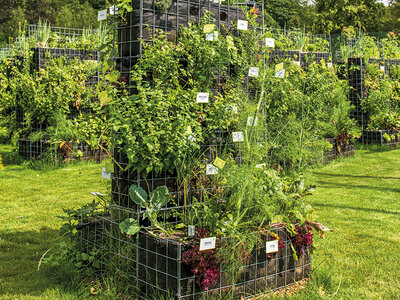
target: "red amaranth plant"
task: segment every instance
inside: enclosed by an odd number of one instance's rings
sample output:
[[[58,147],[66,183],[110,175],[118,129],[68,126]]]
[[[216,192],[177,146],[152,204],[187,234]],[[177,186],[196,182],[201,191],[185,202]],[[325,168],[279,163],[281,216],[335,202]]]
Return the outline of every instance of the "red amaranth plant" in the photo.
[[[203,290],[208,290],[208,288],[216,284],[221,274],[220,270],[215,266],[218,262],[215,250],[209,250],[200,252],[198,245],[191,245],[193,246],[182,254],[182,261],[191,268],[192,273],[198,276],[196,282]],[[196,228],[195,241],[199,242],[201,238],[209,237],[210,235],[208,231],[204,229],[200,228]]]

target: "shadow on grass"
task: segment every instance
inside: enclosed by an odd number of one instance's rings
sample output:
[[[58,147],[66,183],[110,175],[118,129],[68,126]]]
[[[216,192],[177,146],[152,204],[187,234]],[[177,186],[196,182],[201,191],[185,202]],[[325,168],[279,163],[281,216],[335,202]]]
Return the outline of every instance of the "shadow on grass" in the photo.
[[[400,212],[396,211],[391,211],[380,209],[369,208],[361,207],[355,207],[344,205],[331,204],[321,203],[315,203],[314,206],[317,207],[326,207],[344,209],[351,209],[355,210],[360,211],[374,212],[387,214],[400,215]]]
[[[69,294],[76,294],[80,291],[74,291],[72,287],[67,285],[68,281],[74,280],[73,275],[68,278],[64,278],[66,284],[60,282],[52,275],[50,266],[42,265],[39,271],[37,270],[39,261],[44,253],[51,247],[57,248],[59,231],[47,227],[43,227],[38,231],[0,231],[0,299],[5,295],[9,296],[14,294],[17,298],[19,295],[34,296],[39,296],[50,289],[64,291]]]
[[[376,191],[386,192],[395,193],[400,193],[400,189],[388,187],[378,186],[358,185],[342,183],[343,182],[337,183],[335,183],[317,180],[318,185],[322,185],[325,187],[339,188],[352,189],[366,189]]]
[[[377,176],[361,175],[357,175],[339,174],[335,174],[319,172],[313,172],[313,174],[318,175],[328,176],[335,177],[344,177],[359,178],[363,178],[380,179],[384,179],[393,180],[400,179],[400,177],[387,177]]]

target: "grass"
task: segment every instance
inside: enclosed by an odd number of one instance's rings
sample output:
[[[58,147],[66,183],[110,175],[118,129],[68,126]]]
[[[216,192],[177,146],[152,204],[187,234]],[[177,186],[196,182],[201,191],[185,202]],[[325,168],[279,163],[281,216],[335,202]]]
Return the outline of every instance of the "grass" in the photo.
[[[62,208],[78,207],[93,200],[93,196],[88,193],[92,191],[107,192],[107,181],[101,178],[101,165],[94,163],[88,163],[70,164],[56,170],[44,171],[36,171],[28,168],[10,155],[11,148],[7,146],[1,146],[0,150],[6,170],[0,172],[0,299],[66,299],[75,298],[77,291],[55,284],[55,279],[44,271],[37,271],[38,262],[45,251],[56,244],[58,240],[61,221],[57,216],[62,214]]]
[[[326,234],[326,239],[316,239],[317,248],[313,262],[314,267],[312,278],[306,289],[293,296],[287,296],[288,299],[327,299],[331,298],[340,299],[400,299],[398,288],[400,284],[400,203],[399,199],[400,185],[400,149],[378,148],[361,149],[355,157],[338,160],[324,167],[310,171],[305,176],[310,184],[317,184],[317,191],[309,198],[321,218],[318,220],[335,231]],[[58,231],[61,221],[56,217],[62,213],[62,208],[77,207],[94,199],[88,192],[93,191],[107,192],[107,181],[100,177],[101,165],[94,163],[69,164],[60,169],[40,171],[29,169],[9,155],[10,147],[1,146],[0,151],[5,163],[5,170],[0,173],[0,299],[81,299],[89,293],[87,288],[70,280],[69,286],[44,270],[36,271],[39,259],[45,251],[57,243]],[[65,278],[69,279],[70,270],[66,270]],[[111,300],[115,292],[109,292]]]

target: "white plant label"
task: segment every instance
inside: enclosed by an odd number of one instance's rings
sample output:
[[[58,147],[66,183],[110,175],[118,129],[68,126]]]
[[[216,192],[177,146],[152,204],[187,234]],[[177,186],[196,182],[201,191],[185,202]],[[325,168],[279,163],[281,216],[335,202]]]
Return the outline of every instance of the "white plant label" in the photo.
[[[266,165],[265,163],[261,164],[257,164],[256,167],[256,168],[260,168],[260,169],[267,166]]]
[[[237,29],[240,30],[248,30],[248,21],[242,20],[238,20]]]
[[[243,132],[232,132],[233,143],[234,142],[244,142],[244,137]]]
[[[254,122],[254,126],[256,126],[258,122],[258,117],[255,118],[255,121],[253,117],[248,117],[247,121],[247,125],[249,126],[253,126],[253,120]]]
[[[211,33],[206,33],[206,40],[209,41],[214,41],[218,40],[218,33],[219,32],[215,31]]]
[[[111,173],[107,172],[105,167],[102,167],[102,178],[109,180],[111,180]]]
[[[118,13],[118,9],[115,5],[110,7],[109,6],[109,11],[110,15],[116,15]]]
[[[195,226],[193,225],[189,225],[188,228],[188,236],[190,237],[195,235]]]
[[[208,250],[215,249],[216,243],[216,237],[212,237],[208,238],[204,238],[200,239],[200,247],[199,251],[203,251]]]
[[[293,63],[298,66],[301,67],[301,62],[299,61],[294,61]]]
[[[98,19],[96,20],[100,21],[108,19],[107,18],[107,9],[99,11],[98,12]]]
[[[228,105],[227,110],[227,111],[231,111],[235,114],[238,114],[238,107],[235,105]]]
[[[196,102],[199,103],[208,103],[209,101],[209,93],[198,93],[197,96]]]
[[[215,166],[211,164],[207,164],[206,167],[206,175],[214,175],[218,174],[218,168]]]
[[[275,48],[275,39],[271,38],[266,38],[265,41],[266,47],[273,48]]]
[[[259,75],[259,68],[257,67],[250,67],[248,75],[250,77],[258,77]]]
[[[275,77],[278,78],[284,78],[285,76],[285,69],[281,70],[280,70],[275,73]]]
[[[330,62],[327,63],[328,68],[332,68],[333,66],[334,65]]]
[[[385,66],[380,66],[380,70],[384,72],[385,70]]]
[[[278,240],[275,240],[271,241],[267,241],[266,244],[266,252],[267,254],[272,253],[277,253],[279,250],[279,245]]]

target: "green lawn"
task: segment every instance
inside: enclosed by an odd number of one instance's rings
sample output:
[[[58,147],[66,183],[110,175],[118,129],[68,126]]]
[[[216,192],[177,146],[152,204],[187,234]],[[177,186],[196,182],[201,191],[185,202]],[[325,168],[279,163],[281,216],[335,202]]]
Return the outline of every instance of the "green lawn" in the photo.
[[[378,151],[365,150],[359,151],[355,157],[336,161],[327,166],[305,174],[309,181],[317,185],[317,190],[310,199],[320,216],[320,221],[335,231],[327,234],[326,239],[316,239],[317,250],[314,256],[314,270],[312,282],[306,291],[289,298],[314,299],[319,298],[318,290],[328,298],[334,294],[336,299],[400,299],[400,167],[400,149],[377,149]],[[40,258],[45,251],[56,244],[60,222],[56,216],[62,214],[62,208],[77,207],[92,200],[91,191],[107,192],[107,181],[100,177],[101,165],[94,163],[70,164],[60,169],[45,171],[35,171],[20,164],[7,164],[8,158],[4,156],[5,170],[0,172],[0,299],[80,299],[79,292],[59,284],[44,270],[36,271]],[[8,152],[11,148],[0,145],[0,154]]]
[[[337,161],[321,169],[315,170],[306,176],[317,186],[317,190],[311,199],[313,205],[317,210],[320,217],[320,221],[336,231],[327,234],[327,239],[317,241],[317,251],[314,257],[314,267],[321,265],[331,273],[334,283],[339,289],[336,297],[346,299],[400,299],[400,171],[400,149],[378,148],[379,151],[364,150],[359,152],[354,158]]]
[[[59,236],[59,228],[62,221],[56,217],[62,214],[62,208],[78,207],[85,203],[92,201],[94,197],[88,192],[95,191],[105,192],[107,189],[106,180],[101,178],[101,165],[94,163],[87,163],[71,164],[59,169],[50,171],[37,171],[28,169],[22,165],[7,165],[7,151],[11,148],[1,146],[0,154],[4,154],[5,171],[0,171],[0,299],[27,299],[38,298],[59,299],[62,293],[67,299],[69,291],[64,291],[53,283],[53,279],[44,271],[37,271],[38,262],[46,250],[55,245]]]

